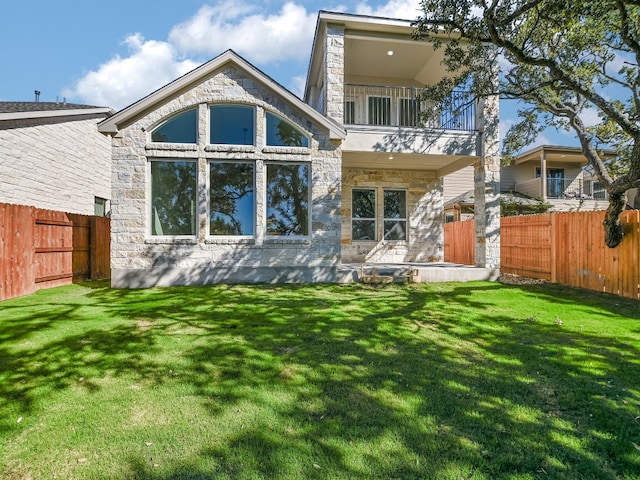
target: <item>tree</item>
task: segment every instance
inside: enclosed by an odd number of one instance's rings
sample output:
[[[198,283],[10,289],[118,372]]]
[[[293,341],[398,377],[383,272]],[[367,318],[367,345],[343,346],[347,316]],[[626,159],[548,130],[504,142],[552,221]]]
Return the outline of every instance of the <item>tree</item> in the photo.
[[[507,158],[535,140],[537,134],[549,126],[575,131],[584,154],[610,199],[604,222],[606,244],[613,249],[622,241],[623,231],[619,218],[626,204],[626,190],[640,186],[640,78],[638,66],[640,62],[640,0],[422,0],[423,13],[414,24],[417,38],[434,38],[437,47],[446,49],[445,64],[452,77],[429,87],[429,95],[443,102],[453,87],[463,84],[469,86],[469,97],[499,94],[504,98],[521,99],[525,105],[519,112],[520,120],[509,129],[503,144],[503,152]],[[615,161],[607,161],[601,153],[604,148],[614,149],[618,155]],[[495,68],[488,65],[501,65],[500,75]]]

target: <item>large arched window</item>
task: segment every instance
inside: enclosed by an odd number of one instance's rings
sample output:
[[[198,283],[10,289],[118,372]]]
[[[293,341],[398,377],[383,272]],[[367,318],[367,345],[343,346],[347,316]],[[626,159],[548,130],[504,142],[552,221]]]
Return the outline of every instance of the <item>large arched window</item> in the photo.
[[[185,143],[197,143],[197,109],[190,109],[172,117],[167,120],[154,129],[151,134],[152,142]]]
[[[274,114],[267,112],[266,115],[266,124],[267,128],[266,143],[269,146],[283,146],[308,147],[309,143],[308,137],[292,124]]]
[[[245,105],[222,104],[210,106],[210,144],[254,145],[255,119],[255,108]]]

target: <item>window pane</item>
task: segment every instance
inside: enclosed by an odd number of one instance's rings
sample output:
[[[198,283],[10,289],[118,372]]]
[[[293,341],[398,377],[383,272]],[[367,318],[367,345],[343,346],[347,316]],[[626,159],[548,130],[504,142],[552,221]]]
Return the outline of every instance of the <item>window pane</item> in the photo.
[[[368,107],[369,125],[391,125],[391,98],[387,97],[368,97]]]
[[[254,145],[254,108],[249,106],[237,105],[215,105],[210,107],[210,143],[217,144]]]
[[[210,163],[210,235],[253,235],[254,231],[254,165],[250,163]]]
[[[384,219],[406,218],[406,191],[384,191]]]
[[[375,190],[371,189],[352,189],[352,240],[376,240],[376,223],[375,219],[376,213],[376,199]]]
[[[360,240],[367,241],[365,240],[376,241],[375,224],[375,220],[357,220],[353,219],[352,222],[352,240]]]
[[[267,235],[290,236],[305,236],[309,234],[309,165],[303,164],[267,164],[266,200],[267,204]]]
[[[365,218],[374,219],[376,210],[375,205],[375,190],[368,190],[352,189],[352,218]]]
[[[384,240],[406,240],[406,220],[398,221],[390,220],[384,220]]]
[[[197,133],[197,109],[192,109],[175,116],[171,118],[155,129],[153,131],[151,135],[153,142],[186,143],[196,143]]]
[[[290,123],[271,113],[266,113],[267,129],[267,139],[266,144],[270,146],[285,146],[308,147],[308,138],[298,129]]]
[[[406,191],[386,190],[384,192],[384,240],[406,240]],[[399,220],[392,220],[394,219],[401,219]]]
[[[195,235],[196,229],[196,162],[188,161],[152,161],[151,166],[151,235]]]

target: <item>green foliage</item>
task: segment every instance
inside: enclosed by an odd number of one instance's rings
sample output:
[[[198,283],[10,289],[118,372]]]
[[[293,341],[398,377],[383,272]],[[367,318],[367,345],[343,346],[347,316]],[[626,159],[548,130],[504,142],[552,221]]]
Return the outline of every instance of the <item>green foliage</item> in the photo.
[[[51,289],[0,304],[0,478],[13,479],[273,479],[437,479],[636,478],[640,467],[637,415],[640,402],[640,345],[637,301],[550,285],[511,286],[494,283],[395,285],[216,286],[114,291],[102,282]]]
[[[507,158],[534,141],[538,133],[545,127],[574,131],[594,172],[612,200],[605,223],[609,246],[616,246],[623,237],[618,218],[624,203],[619,200],[628,189],[640,186],[640,10],[637,0],[582,0],[570,2],[558,2],[554,0],[498,0],[489,3],[472,0],[426,0],[422,2],[423,15],[416,23],[416,37],[435,39],[437,46],[445,48],[446,58],[445,63],[452,76],[431,88],[433,94],[443,99],[452,86],[462,83],[469,84],[472,92],[482,97],[498,94],[505,98],[521,100],[520,120],[508,131],[504,141],[505,154]],[[606,162],[601,152],[602,148],[613,148],[618,156],[615,162]],[[499,75],[497,65],[502,67]]]

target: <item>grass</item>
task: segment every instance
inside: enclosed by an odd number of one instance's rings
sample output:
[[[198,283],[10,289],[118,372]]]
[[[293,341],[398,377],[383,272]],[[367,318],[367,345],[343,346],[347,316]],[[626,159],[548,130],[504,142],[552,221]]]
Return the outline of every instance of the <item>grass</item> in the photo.
[[[640,305],[634,301],[551,285],[512,286],[492,283],[368,286],[227,286],[115,291],[98,282],[41,291],[37,294],[0,303],[0,477],[7,479],[288,479],[445,479],[640,478]]]

